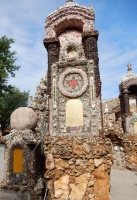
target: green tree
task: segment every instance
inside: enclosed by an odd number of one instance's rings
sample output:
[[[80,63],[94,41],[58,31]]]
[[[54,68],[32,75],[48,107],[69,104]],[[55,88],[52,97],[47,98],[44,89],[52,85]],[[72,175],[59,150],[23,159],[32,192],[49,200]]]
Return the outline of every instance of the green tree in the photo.
[[[18,70],[21,67],[16,65],[15,64],[16,59],[15,56],[16,52],[11,50],[11,46],[14,42],[14,39],[4,36],[0,38],[0,107],[1,123],[1,127],[3,134],[4,132],[4,131],[10,124],[10,116],[11,114],[16,108],[21,107],[27,106],[27,103],[29,92],[22,92],[17,88],[10,85],[8,85],[8,79],[11,75],[11,77],[15,77],[15,73],[14,72]]]
[[[10,38],[8,38],[5,36],[4,36],[0,38],[0,97],[4,91],[8,91],[10,90],[12,86],[7,84],[7,80],[9,77],[10,76],[14,77],[15,76],[14,71],[18,70],[20,67],[21,66],[16,66],[15,63],[16,59],[15,56],[16,52],[15,51],[11,51],[11,44],[15,43],[14,42],[14,39]]]
[[[28,99],[29,91],[27,92],[21,92],[18,88],[14,87],[9,90],[10,91],[5,91],[1,97],[0,98],[0,114],[2,117],[1,121],[1,125],[2,133],[4,133],[6,128],[8,128],[10,124],[10,116],[13,111],[19,107],[26,107],[28,103]]]

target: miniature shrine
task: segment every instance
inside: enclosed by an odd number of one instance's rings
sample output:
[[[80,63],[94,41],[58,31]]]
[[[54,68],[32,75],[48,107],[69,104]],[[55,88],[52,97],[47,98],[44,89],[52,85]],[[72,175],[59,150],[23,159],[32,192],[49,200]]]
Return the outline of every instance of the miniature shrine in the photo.
[[[121,83],[119,86],[120,91],[120,95],[121,109],[123,126],[124,132],[129,133],[137,133],[137,75],[135,75],[132,71],[131,64],[128,64],[128,69],[127,73],[123,78]]]
[[[113,143],[114,160],[114,164],[120,166],[125,167],[131,170],[136,171],[137,171],[137,145],[136,147],[137,141],[137,106],[136,102],[137,94],[137,75],[133,73],[131,66],[131,63],[126,66],[128,67],[127,74],[123,77],[121,82],[119,86],[120,93],[119,98],[116,98],[106,101],[103,102],[103,107],[102,112],[103,110],[103,116],[104,134],[111,139],[112,145]]]

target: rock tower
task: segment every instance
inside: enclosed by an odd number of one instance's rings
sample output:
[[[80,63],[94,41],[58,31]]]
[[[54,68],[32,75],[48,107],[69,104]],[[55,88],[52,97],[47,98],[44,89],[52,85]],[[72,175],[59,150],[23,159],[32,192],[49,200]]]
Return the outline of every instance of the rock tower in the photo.
[[[112,148],[110,140],[106,138],[103,138],[101,133],[102,129],[101,95],[101,85],[98,62],[98,50],[97,45],[98,35],[98,31],[94,30],[94,25],[95,15],[93,7],[88,8],[67,0],[65,5],[59,8],[54,12],[48,16],[45,26],[46,33],[46,37],[44,40],[44,44],[48,52],[47,90],[49,101],[49,125],[48,129],[49,131],[44,140],[44,151],[46,159],[45,168],[46,166],[46,172],[44,176],[47,181],[47,186],[49,190],[47,196],[47,200],[52,200],[56,199],[63,200],[89,200],[102,199],[109,200],[109,175],[112,162]]]
[[[48,75],[47,79],[48,85],[48,94],[50,99],[49,106],[50,104],[49,121],[49,131],[51,135],[56,135],[76,132],[77,133],[89,133],[93,135],[97,135],[101,132],[102,128],[101,99],[101,85],[98,61],[98,50],[97,45],[98,35],[98,31],[94,30],[94,26],[95,14],[92,6],[88,8],[77,4],[72,1],[66,1],[66,3],[64,6],[60,7],[54,12],[48,16],[45,26],[46,33],[46,37],[44,40],[44,44],[48,52]]]

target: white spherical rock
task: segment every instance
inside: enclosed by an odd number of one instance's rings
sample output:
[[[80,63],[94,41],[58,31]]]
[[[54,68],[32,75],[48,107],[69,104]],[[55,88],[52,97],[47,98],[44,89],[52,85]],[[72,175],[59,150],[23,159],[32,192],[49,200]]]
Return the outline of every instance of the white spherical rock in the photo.
[[[29,129],[34,130],[37,124],[37,115],[31,108],[25,107],[21,107],[17,109],[11,114],[10,121],[11,129],[22,130]]]

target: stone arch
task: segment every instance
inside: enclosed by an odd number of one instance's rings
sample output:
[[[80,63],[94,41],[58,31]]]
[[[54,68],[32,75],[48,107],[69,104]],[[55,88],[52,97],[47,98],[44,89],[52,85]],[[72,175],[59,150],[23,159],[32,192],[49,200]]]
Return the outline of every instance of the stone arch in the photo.
[[[55,31],[57,36],[61,33],[69,29],[73,29],[74,28],[81,32],[83,32],[83,26],[84,24],[82,20],[76,18],[72,18],[66,19],[66,18],[61,21],[55,26],[54,25],[54,29]]]
[[[84,33],[85,32],[89,32],[94,30],[94,25],[95,15],[93,11],[94,10],[87,9],[87,8],[83,6],[79,6],[78,4],[72,3],[72,4],[68,6],[66,5],[59,8],[58,9],[57,11],[48,16],[45,27],[46,31],[46,38],[57,38],[58,35],[62,32],[68,29],[75,28],[79,30]]]
[[[76,99],[70,99],[72,100],[68,100],[68,102],[66,104],[66,125],[67,127],[74,126],[83,126],[83,105],[81,101],[82,100]]]
[[[133,85],[137,85],[137,78],[133,79],[134,78],[130,79],[129,79],[123,83],[123,89],[127,89],[131,86]]]

